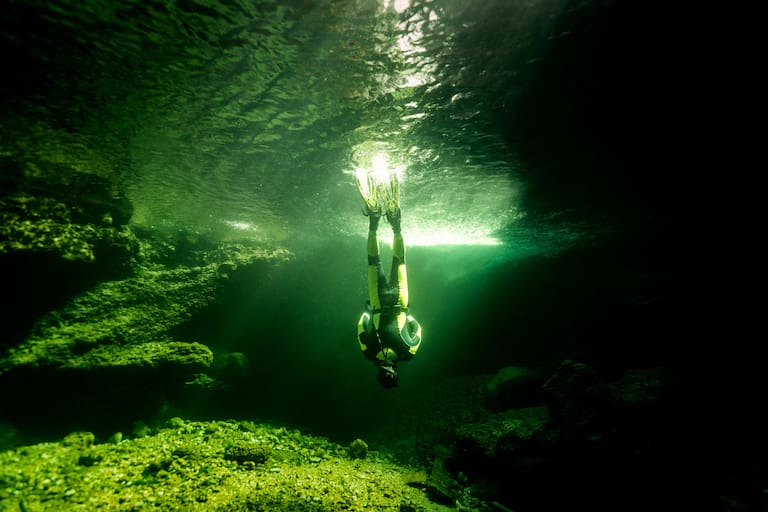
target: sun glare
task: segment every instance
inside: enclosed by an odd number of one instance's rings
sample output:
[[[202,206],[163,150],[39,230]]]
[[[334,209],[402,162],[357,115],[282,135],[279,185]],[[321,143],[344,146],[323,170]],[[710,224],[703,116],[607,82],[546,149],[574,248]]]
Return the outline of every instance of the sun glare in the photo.
[[[435,230],[418,226],[412,226],[414,227],[404,228],[403,233],[407,246],[495,246],[502,245],[501,241],[485,233],[479,232],[460,232],[447,228]],[[385,231],[379,235],[380,242],[386,245],[391,245],[391,235]]]

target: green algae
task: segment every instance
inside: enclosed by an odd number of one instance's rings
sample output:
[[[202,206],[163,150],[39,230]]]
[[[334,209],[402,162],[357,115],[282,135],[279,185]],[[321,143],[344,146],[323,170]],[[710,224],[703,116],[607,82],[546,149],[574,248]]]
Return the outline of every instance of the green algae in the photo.
[[[197,422],[174,418],[147,436],[127,439],[117,444],[98,442],[89,446],[60,442],[50,442],[21,447],[0,453],[0,511],[111,511],[146,510],[191,511],[292,510],[297,511],[380,510],[445,511],[453,509],[431,502],[423,489],[408,484],[410,476],[425,469],[397,464],[386,452],[371,450],[365,460],[353,459],[348,449],[323,437],[309,435],[280,426],[238,421]],[[73,436],[82,440],[82,432]]]

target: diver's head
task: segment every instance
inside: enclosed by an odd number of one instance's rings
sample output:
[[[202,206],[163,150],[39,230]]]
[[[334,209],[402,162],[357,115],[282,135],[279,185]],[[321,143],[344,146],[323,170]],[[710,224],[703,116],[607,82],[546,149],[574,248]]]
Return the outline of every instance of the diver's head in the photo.
[[[377,379],[381,386],[386,389],[390,389],[398,386],[398,375],[396,369],[395,364],[391,362],[385,362],[378,365],[378,370]]]

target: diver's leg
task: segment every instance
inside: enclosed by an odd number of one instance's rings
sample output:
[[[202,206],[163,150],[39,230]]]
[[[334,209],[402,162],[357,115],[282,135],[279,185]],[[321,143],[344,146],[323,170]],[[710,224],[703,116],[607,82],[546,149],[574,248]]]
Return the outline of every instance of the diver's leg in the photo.
[[[408,307],[409,300],[407,276],[405,260],[405,246],[401,229],[401,213],[399,208],[396,213],[391,215],[386,216],[393,230],[393,251],[392,266],[390,272],[390,282],[392,286],[397,286],[399,291],[399,304],[404,308]]]
[[[369,299],[371,306],[374,310],[380,309],[381,305],[379,294],[379,287],[384,285],[385,278],[380,259],[379,244],[377,234],[377,230],[380,217],[375,215],[369,215],[369,228],[367,242],[367,254],[368,260],[367,275]]]

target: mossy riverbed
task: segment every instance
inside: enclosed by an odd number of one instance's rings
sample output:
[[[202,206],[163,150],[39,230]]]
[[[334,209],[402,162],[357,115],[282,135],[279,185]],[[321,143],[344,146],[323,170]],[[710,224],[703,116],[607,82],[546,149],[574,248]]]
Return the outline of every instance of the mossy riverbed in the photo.
[[[362,511],[366,510],[421,511],[457,510],[431,501],[427,492],[425,468],[403,466],[387,453],[362,449],[365,441],[353,439],[347,447],[324,438],[303,434],[297,430],[243,421],[221,421],[199,422],[174,418],[155,430],[145,429],[128,438],[116,435],[106,442],[98,442],[90,432],[74,432],[58,442],[48,442],[14,448],[0,453],[0,512],[84,511],[138,511],[151,510],[174,511]]]

